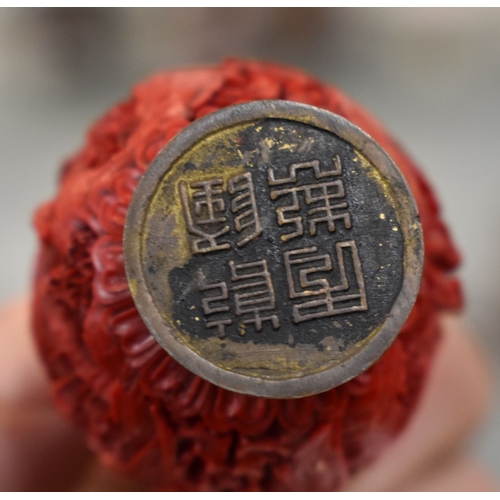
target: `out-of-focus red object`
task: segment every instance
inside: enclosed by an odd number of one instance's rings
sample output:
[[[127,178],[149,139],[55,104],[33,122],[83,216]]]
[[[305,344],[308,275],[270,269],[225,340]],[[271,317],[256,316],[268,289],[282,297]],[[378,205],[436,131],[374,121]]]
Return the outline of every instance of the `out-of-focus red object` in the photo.
[[[128,100],[116,106],[91,128],[85,147],[64,165],[56,198],[38,209],[34,220],[41,244],[36,273],[32,320],[38,346],[49,373],[55,401],[60,411],[84,431],[88,444],[105,464],[145,481],[148,488],[171,490],[338,490],[349,476],[372,461],[406,424],[423,386],[439,336],[439,312],[461,307],[460,283],[448,274],[458,265],[459,258],[442,223],[433,193],[417,168],[376,120],[334,87],[322,83],[297,70],[268,63],[228,60],[218,66],[161,73],[138,85]],[[421,288],[415,307],[396,341],[373,367],[348,383],[319,395],[293,400],[273,400],[237,394],[217,387],[193,375],[169,356],[150,335],[135,307],[125,277],[122,252],[123,227],[127,209],[138,181],[156,154],[177,133],[197,118],[227,106],[259,99],[286,99],[324,108],[347,118],[374,138],[385,149],[405,176],[419,206],[425,242],[425,263]]]

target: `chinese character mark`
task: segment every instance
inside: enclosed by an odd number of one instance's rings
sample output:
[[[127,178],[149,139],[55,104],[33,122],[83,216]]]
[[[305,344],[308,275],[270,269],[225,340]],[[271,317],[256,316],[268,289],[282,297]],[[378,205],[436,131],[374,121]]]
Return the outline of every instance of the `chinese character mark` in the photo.
[[[339,155],[336,155],[333,160],[334,168],[331,170],[322,171],[319,160],[314,160],[306,162],[297,163],[289,165],[289,177],[279,178],[275,178],[275,173],[272,167],[268,167],[268,181],[269,185],[279,185],[289,183],[297,183],[297,171],[305,169],[312,168],[316,179],[319,179],[330,176],[337,176],[342,174],[342,167]]]
[[[222,179],[213,179],[205,181],[195,182],[189,186],[194,192],[192,196],[192,202],[190,205],[187,183],[182,180],[179,184],[179,189],[188,232],[193,236],[191,243],[191,249],[193,254],[204,253],[221,250],[225,250],[230,248],[230,244],[226,242],[223,243],[217,242],[217,238],[227,233],[230,229],[229,225],[225,224],[226,218],[223,214],[225,210],[225,203],[222,197],[223,191],[222,187],[223,183]]]
[[[332,259],[328,253],[319,254],[316,246],[292,250],[284,252],[284,258],[290,299],[312,299],[293,305],[293,320],[296,324],[308,320],[359,311],[366,311],[368,308],[364,281],[356,243],[351,240],[335,243],[338,273],[338,284],[332,286],[328,278],[318,277],[317,273],[331,273],[334,269]],[[350,259],[355,275],[355,283],[349,282],[346,271],[346,258]]]
[[[212,284],[207,284],[203,276],[201,274],[198,278],[199,284],[199,290],[205,295],[202,299],[202,308],[205,315],[209,317],[209,321],[205,323],[206,328],[217,328],[217,336],[222,339],[225,338],[226,334],[225,328],[232,324],[232,320],[228,318],[218,318],[221,313],[228,312],[230,308],[227,302],[229,297],[227,284],[223,281]],[[213,318],[212,315],[218,315]]]
[[[262,230],[257,208],[252,177],[250,172],[230,178],[228,185],[229,191],[231,195],[237,195],[232,199],[231,208],[233,214],[237,213],[234,220],[236,230],[240,233],[242,232],[243,238],[237,242],[237,246],[241,247],[261,234]]]
[[[285,242],[304,234],[303,216],[299,213],[301,207],[299,193],[303,194],[308,209],[306,218],[308,223],[309,233],[313,236],[317,234],[317,224],[325,222],[329,231],[333,233],[336,229],[336,221],[342,220],[346,229],[352,228],[350,216],[347,211],[348,205],[345,201],[338,202],[346,196],[342,179],[302,185],[297,185],[281,189],[272,190],[270,194],[272,201],[284,196],[289,196],[288,205],[276,208],[279,226],[291,223],[293,230],[281,236]],[[331,176],[337,176],[342,174],[342,166],[338,155],[333,159],[334,169],[322,171],[319,160],[315,160],[289,165],[289,176],[277,179],[273,168],[268,168],[268,185],[279,185],[289,183],[297,183],[297,170],[312,169],[316,180]]]
[[[351,224],[350,217],[348,212],[335,213],[334,211],[340,209],[344,209],[348,207],[347,202],[337,203],[335,204],[333,200],[345,197],[345,192],[342,180],[327,182],[312,185],[304,186],[306,204],[311,205],[316,204],[317,206],[308,210],[307,214],[310,216],[308,220],[309,226],[309,231],[312,236],[316,235],[317,231],[317,223],[326,222],[328,226],[328,230],[332,232],[336,230],[335,223],[336,220],[344,220],[344,225],[347,229],[351,229]]]
[[[255,328],[258,332],[262,331],[264,321],[270,321],[274,329],[280,328],[280,322],[278,316],[274,314],[261,315],[262,312],[274,310],[276,305],[275,293],[270,274],[268,270],[267,261],[263,258],[262,260],[240,264],[235,264],[233,260],[229,262],[232,282],[243,282],[231,288],[235,292],[234,297],[237,316],[245,316],[247,319],[242,320],[242,324],[254,324]]]

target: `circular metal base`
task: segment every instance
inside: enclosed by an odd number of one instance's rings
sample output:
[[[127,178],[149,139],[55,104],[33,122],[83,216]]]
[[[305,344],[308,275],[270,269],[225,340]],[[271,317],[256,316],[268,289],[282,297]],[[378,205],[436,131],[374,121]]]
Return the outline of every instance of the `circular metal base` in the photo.
[[[229,390],[266,397],[295,398],[326,391],[360,374],[378,359],[394,340],[408,315],[417,296],[423,264],[422,234],[415,202],[401,173],[380,146],[353,124],[333,113],[306,105],[284,101],[257,101],[227,108],[201,118],[177,135],[155,158],[137,188],[128,213],[124,241],[124,256],[129,285],[139,312],[156,340],[179,362],[199,376]]]

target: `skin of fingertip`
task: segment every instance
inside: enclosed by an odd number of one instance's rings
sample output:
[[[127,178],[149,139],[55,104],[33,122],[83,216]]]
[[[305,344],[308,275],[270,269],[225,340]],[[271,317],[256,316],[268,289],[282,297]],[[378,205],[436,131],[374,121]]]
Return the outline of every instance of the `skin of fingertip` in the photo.
[[[463,324],[462,320],[455,315],[442,314],[441,323],[442,334],[422,397],[405,430],[382,452],[378,460],[372,466],[362,470],[352,478],[346,488],[350,491],[408,491],[429,480],[439,482],[439,477],[458,460],[463,460],[472,431],[476,429],[491,405],[492,383],[493,377],[487,361],[475,342],[474,336]],[[493,481],[486,472],[482,470],[482,477],[488,478],[482,487],[489,488]],[[475,464],[476,470],[481,470],[479,465]]]

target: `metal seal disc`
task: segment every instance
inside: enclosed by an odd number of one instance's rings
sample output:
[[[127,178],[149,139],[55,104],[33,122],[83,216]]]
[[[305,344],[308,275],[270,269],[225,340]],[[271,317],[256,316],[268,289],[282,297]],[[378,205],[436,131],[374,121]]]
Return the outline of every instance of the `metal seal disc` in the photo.
[[[125,224],[124,255],[129,285],[141,316],[158,342],[180,363],[199,376],[223,388],[252,395],[276,398],[302,397],[326,391],[362,373],[379,358],[395,339],[417,298],[423,262],[422,234],[416,205],[403,176],[385,152],[369,136],[344,118],[322,109],[288,101],[257,101],[226,108],[197,120],[172,139],[152,162],[135,192]]]

